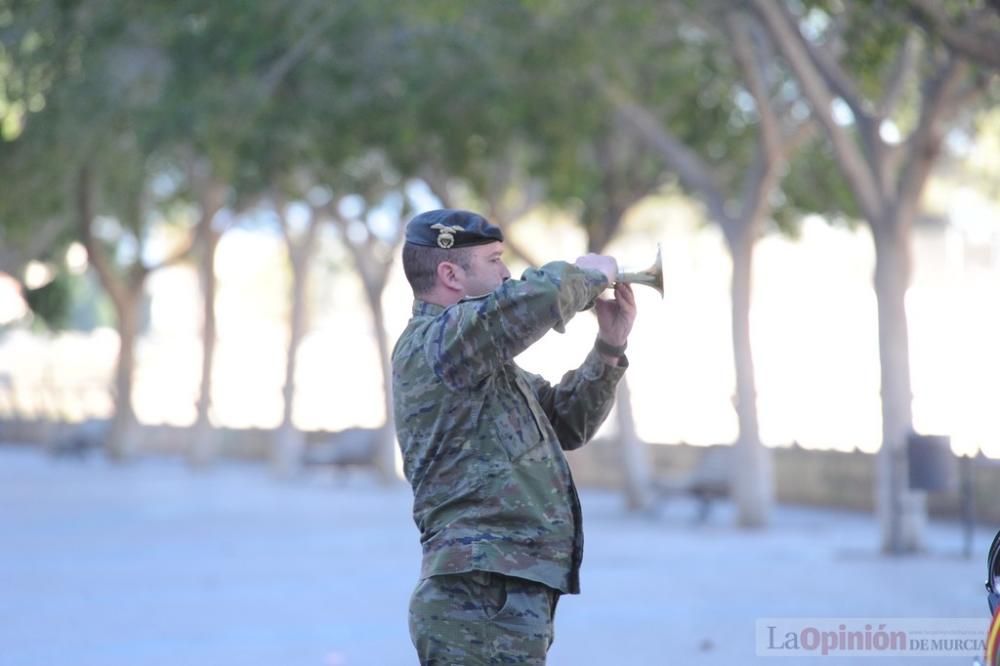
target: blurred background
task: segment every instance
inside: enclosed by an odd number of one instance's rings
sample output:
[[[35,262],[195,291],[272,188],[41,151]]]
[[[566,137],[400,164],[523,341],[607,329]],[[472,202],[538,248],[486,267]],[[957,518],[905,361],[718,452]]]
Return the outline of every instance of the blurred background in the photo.
[[[753,657],[753,618],[780,611],[792,615],[985,616],[980,565],[1000,517],[1000,11],[996,1],[833,0],[421,2],[0,1],[0,479],[7,596],[7,663],[154,663],[186,644],[178,663],[411,663],[404,612],[420,559],[391,422],[388,358],[413,301],[398,261],[404,224],[415,213],[442,206],[477,210],[504,229],[511,272],[588,252],[613,254],[625,268],[645,269],[662,247],[665,294],[638,287],[639,313],[615,410],[593,444],[569,456],[593,520],[595,601],[575,600],[552,654],[557,663],[661,663],[665,644],[691,647],[681,663]],[[280,569],[284,588],[254,602],[303,614],[289,633],[276,630],[265,645],[205,628],[200,603],[218,625],[246,603],[208,586],[205,577],[259,590]],[[688,615],[711,591],[734,548],[748,553],[739,577],[774,576],[773,560],[802,563],[801,578],[756,591],[733,616]],[[597,326],[586,312],[521,355],[517,363],[554,381],[584,359]],[[143,563],[136,575],[157,609],[148,640],[125,641],[118,624],[71,601],[109,595],[112,616],[136,588],[113,567],[116,558]],[[828,561],[832,605],[809,606],[816,559]],[[602,534],[643,557],[601,562]],[[637,594],[661,584],[664,592],[638,606],[618,577],[633,575]],[[358,539],[390,547],[374,560],[351,549]],[[609,623],[599,612],[627,619],[641,605],[650,623]],[[187,589],[192,607],[161,602],[171,589]],[[347,610],[371,589],[370,618]],[[250,552],[267,562],[249,573],[235,562]],[[338,634],[322,617],[328,608],[351,630]],[[309,566],[293,565],[328,530]],[[94,548],[118,533],[122,550]],[[281,610],[259,626],[288,626]],[[218,559],[199,547],[207,543],[233,555]],[[707,578],[673,587],[693,569]],[[620,641],[635,630],[631,657]],[[893,586],[871,600],[873,583]],[[165,554],[149,560],[149,539]],[[360,590],[342,595],[345,576]]]

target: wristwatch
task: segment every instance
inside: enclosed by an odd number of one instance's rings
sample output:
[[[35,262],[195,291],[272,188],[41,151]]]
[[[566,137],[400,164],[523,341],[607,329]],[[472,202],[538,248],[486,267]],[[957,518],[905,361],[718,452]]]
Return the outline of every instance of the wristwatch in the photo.
[[[625,356],[625,352],[627,347],[627,342],[619,346],[610,344],[598,337],[595,342],[595,348],[597,352],[603,355],[621,358]]]

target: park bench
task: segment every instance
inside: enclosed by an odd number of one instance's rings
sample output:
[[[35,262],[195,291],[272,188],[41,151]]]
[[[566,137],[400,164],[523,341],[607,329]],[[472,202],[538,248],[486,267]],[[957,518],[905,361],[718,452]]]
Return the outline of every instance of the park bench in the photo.
[[[327,466],[342,470],[352,467],[373,467],[378,450],[378,439],[382,430],[369,428],[349,428],[342,431],[324,434],[319,438],[307,444],[303,453],[303,464],[307,466]]]
[[[653,487],[658,500],[679,496],[688,496],[698,501],[697,523],[703,523],[708,520],[713,503],[720,500],[728,499],[732,493],[732,482],[733,446],[716,445],[707,447],[699,452],[697,461],[693,468],[688,470],[660,473],[654,478]]]
[[[93,452],[98,452],[104,448],[110,433],[111,426],[110,419],[90,418],[81,422],[63,425],[58,434],[45,442],[46,450],[55,457],[65,457],[81,459],[85,458]]]

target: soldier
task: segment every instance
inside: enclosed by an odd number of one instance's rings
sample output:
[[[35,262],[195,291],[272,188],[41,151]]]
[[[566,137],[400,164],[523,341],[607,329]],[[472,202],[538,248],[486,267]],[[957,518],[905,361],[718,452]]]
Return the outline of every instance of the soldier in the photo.
[[[439,209],[414,217],[407,226],[402,265],[414,293],[413,315],[392,352],[394,412],[406,477],[414,489],[414,516],[423,549],[421,577],[412,595],[409,611],[410,634],[422,664],[543,664],[552,641],[555,608],[561,593],[578,594],[583,540],[580,503],[563,450],[574,450],[588,441],[609,413],[618,383],[628,364],[623,351],[637,311],[630,286],[615,283],[613,300],[597,297],[617,279],[617,263],[612,257],[589,254],[571,263],[556,261],[528,271],[514,281],[502,260],[503,233],[477,213]],[[512,360],[552,328],[560,332],[576,313],[594,306],[600,327],[594,347],[579,368],[566,374],[556,386],[518,367]]]

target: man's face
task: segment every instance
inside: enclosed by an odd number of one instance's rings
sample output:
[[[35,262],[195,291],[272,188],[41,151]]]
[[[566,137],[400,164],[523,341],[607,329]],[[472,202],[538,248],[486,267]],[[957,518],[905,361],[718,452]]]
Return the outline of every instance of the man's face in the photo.
[[[510,278],[511,274],[501,258],[504,247],[502,242],[497,241],[492,243],[470,247],[469,256],[469,267],[462,271],[466,297],[477,297],[490,293],[500,286],[502,282]]]

